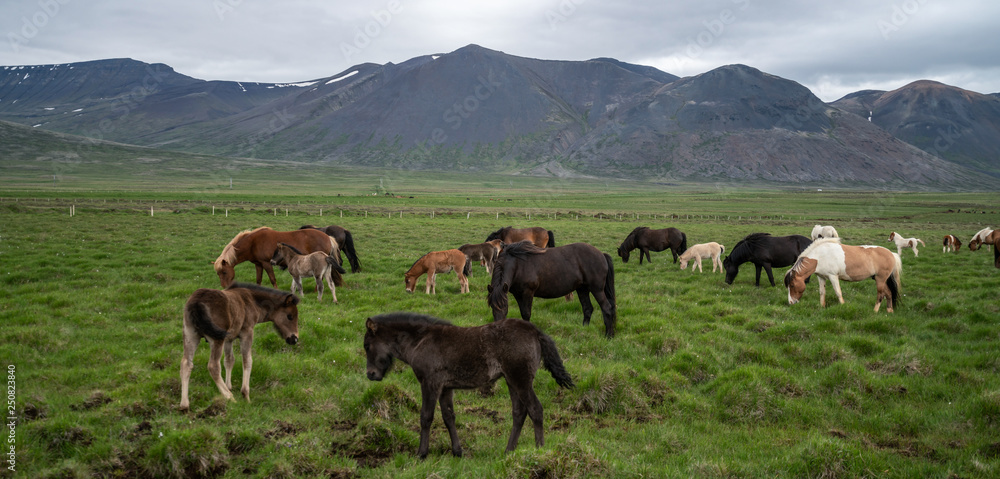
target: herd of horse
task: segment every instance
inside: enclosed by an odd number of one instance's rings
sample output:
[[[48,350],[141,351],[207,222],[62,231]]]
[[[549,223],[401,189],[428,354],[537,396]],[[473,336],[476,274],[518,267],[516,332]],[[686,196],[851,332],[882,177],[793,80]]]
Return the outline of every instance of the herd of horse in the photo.
[[[436,294],[436,274],[456,271],[462,293],[469,293],[468,278],[472,262],[479,261],[491,275],[486,298],[495,321],[479,327],[458,327],[440,319],[409,313],[392,313],[367,318],[364,339],[368,380],[381,381],[396,358],[410,365],[421,385],[420,438],[418,457],[427,456],[430,426],[438,403],[456,456],[463,454],[454,423],[453,389],[484,389],[503,376],[511,394],[513,424],[506,451],[515,449],[526,416],[532,419],[537,447],[543,444],[542,407],[533,390],[533,379],[540,365],[550,372],[560,387],[573,388],[573,380],[563,365],[554,341],[530,323],[533,298],[570,298],[576,292],[583,311],[583,325],[587,325],[594,310],[591,295],[600,306],[607,338],[614,338],[617,319],[614,264],[610,255],[585,242],[556,246],[553,232],[540,227],[526,228],[504,227],[488,235],[485,242],[421,255],[404,275],[405,290],[412,293],[420,276],[427,275],[425,293]],[[202,337],[210,344],[209,373],[222,395],[232,401],[233,342],[239,340],[243,363],[242,395],[248,400],[254,325],[270,321],[287,344],[298,343],[298,292],[302,295],[301,276],[314,276],[320,301],[325,279],[336,303],[335,285],[343,285],[342,252],[355,274],[362,270],[350,231],[336,225],[323,228],[304,226],[298,230],[283,232],[264,227],[237,233],[213,263],[223,290],[199,289],[185,303],[183,319],[184,350],[181,365],[181,411],[189,408],[188,389],[195,351]],[[790,305],[799,301],[811,276],[818,278],[821,307],[825,307],[825,282],[829,279],[840,303],[844,301],[838,281],[860,281],[871,278],[876,281],[876,313],[885,301],[890,314],[900,299],[902,248],[912,248],[916,257],[918,238],[905,238],[893,231],[888,240],[897,244],[897,253],[875,245],[844,245],[834,227],[816,225],[810,237],[799,235],[773,236],[768,233],[753,233],[738,241],[724,261],[719,259],[726,249],[716,241],[688,246],[686,234],[675,228],[655,229],[640,226],[629,233],[616,251],[625,264],[633,250],[639,249],[639,263],[651,261],[650,252],[671,251],[674,263],[701,269],[701,259],[711,259],[714,268],[725,272],[725,283],[734,284],[740,265],[750,262],[756,267],[756,287],[764,270],[771,285],[775,286],[772,268],[791,267],[783,277]],[[974,251],[984,244],[993,246],[996,268],[1000,267],[1000,232],[987,228],[975,234],[968,247]],[[294,279],[291,293],[260,286],[265,270],[273,287],[277,285],[273,267],[286,267]],[[256,265],[256,284],[235,283],[235,265],[246,261]],[[523,320],[508,319],[508,296],[514,297]],[[958,251],[962,244],[953,234],[944,237],[944,251]],[[225,355],[225,380],[219,367]]]

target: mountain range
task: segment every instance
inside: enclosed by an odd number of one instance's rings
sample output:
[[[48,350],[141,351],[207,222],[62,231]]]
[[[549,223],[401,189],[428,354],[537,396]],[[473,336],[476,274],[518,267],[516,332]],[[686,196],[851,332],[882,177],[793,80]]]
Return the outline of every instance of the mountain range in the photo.
[[[801,84],[742,65],[728,65],[685,79],[656,69],[605,58],[582,61],[552,61],[513,56],[472,44],[450,53],[420,56],[398,64],[360,64],[331,76],[293,84],[274,84],[198,80],[176,72],[168,66],[121,59],[57,65],[0,67],[0,119],[42,129],[147,147],[223,156],[412,169],[442,169],[541,175],[639,178],[660,181],[764,181],[791,184],[867,185],[876,187],[995,188],[1000,181],[1000,98],[928,81],[916,82],[894,91],[862,91],[826,104]]]

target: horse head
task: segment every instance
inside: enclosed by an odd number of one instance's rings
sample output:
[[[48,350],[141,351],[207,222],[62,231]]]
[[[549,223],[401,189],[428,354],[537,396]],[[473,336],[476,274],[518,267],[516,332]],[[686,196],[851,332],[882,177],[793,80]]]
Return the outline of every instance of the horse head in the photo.
[[[817,260],[810,258],[799,258],[796,262],[786,273],[784,277],[784,284],[788,291],[788,300],[790,305],[796,304],[801,298],[805,290],[806,281],[816,268]]]
[[[382,337],[385,333],[379,335],[379,330],[384,328],[370,318],[366,319],[366,329],[363,343],[367,360],[366,375],[369,380],[377,381],[381,381],[392,365],[394,359],[392,353],[390,344]]]
[[[726,284],[732,284],[737,276],[738,272],[738,266],[731,260],[731,256],[726,256],[723,260],[723,266],[726,275],[725,280]]]
[[[235,282],[235,268],[228,260],[220,259],[213,262],[214,268],[220,280],[221,288],[227,288]]]
[[[415,289],[416,282],[418,278],[416,275],[412,275],[407,273],[408,274],[404,274],[404,281],[405,291],[408,293],[413,293]]]

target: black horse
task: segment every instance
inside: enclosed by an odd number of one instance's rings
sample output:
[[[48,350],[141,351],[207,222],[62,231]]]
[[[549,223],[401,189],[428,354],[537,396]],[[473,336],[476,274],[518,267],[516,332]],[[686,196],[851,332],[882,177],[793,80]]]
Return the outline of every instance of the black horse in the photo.
[[[536,446],[544,446],[542,406],[533,389],[533,383],[540,361],[562,388],[573,388],[573,381],[563,365],[554,341],[529,322],[513,319],[506,319],[475,327],[459,327],[432,317],[408,313],[391,313],[368,318],[363,344],[367,359],[367,378],[379,382],[392,366],[393,358],[397,358],[410,365],[421,386],[420,441],[417,455],[422,459],[428,455],[430,426],[433,420],[436,403],[440,402],[442,416],[451,439],[452,453],[460,458],[462,450],[456,429],[453,396],[453,389],[476,389],[491,385],[500,377],[504,377],[511,395],[513,424],[505,452],[515,450],[526,415],[532,417]]]
[[[793,265],[801,252],[810,245],[811,239],[804,236],[796,235],[774,237],[767,233],[754,233],[747,236],[736,244],[732,249],[730,255],[724,259],[723,264],[726,274],[725,280],[727,284],[732,284],[737,276],[739,265],[745,262],[752,262],[756,268],[755,286],[759,286],[762,267],[766,270],[771,286],[775,286],[772,270],[772,267],[787,267]]]
[[[312,225],[306,225],[299,228],[306,229],[308,228],[320,230],[336,240],[340,248],[347,257],[350,264],[352,273],[356,273],[361,271],[361,264],[355,249],[353,237],[349,230],[336,225],[332,225],[322,228],[316,227]],[[338,262],[343,263],[338,256]]]
[[[641,266],[644,255],[647,261],[651,262],[649,251],[660,252],[670,248],[673,256],[673,262],[676,263],[679,255],[683,253],[687,248],[686,234],[673,227],[655,230],[643,226],[635,228],[625,239],[617,251],[624,263],[628,262],[631,250],[639,248],[640,252],[639,260]]]
[[[487,301],[493,312],[494,320],[506,318],[508,310],[508,293],[513,295],[518,305],[522,319],[530,321],[533,298],[557,298],[577,291],[583,310],[583,324],[588,325],[594,309],[589,297],[591,293],[601,307],[607,338],[615,335],[616,305],[613,262],[609,255],[586,243],[577,243],[551,248],[539,248],[526,240],[506,246],[498,256],[495,263]]]

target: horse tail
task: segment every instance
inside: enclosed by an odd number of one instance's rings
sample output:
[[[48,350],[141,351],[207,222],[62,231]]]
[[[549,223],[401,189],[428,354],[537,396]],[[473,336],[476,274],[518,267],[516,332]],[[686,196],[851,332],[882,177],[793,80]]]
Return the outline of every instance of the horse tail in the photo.
[[[548,241],[546,245],[547,248],[554,247],[555,247],[554,235],[552,231],[550,229],[547,233],[548,237]]]
[[[185,311],[185,315],[189,318],[197,333],[203,336],[211,338],[215,340],[224,340],[227,334],[226,330],[219,329],[212,321],[205,305],[200,302],[186,304]]]
[[[893,307],[897,307],[900,298],[901,278],[902,263],[901,258],[898,254],[890,252],[894,258],[894,269],[886,281],[887,286],[889,289]]]
[[[471,266],[472,262],[471,258],[467,255],[465,255],[465,260],[462,271],[464,276],[468,277],[471,276]]]
[[[605,280],[604,292],[607,299],[611,305],[610,326],[613,336],[617,317],[617,307],[615,287],[614,267],[612,258],[609,254],[605,253],[604,254],[608,269]]]
[[[346,274],[346,270],[337,262],[336,258],[330,255],[326,255],[325,261],[331,266],[331,275],[333,282],[334,286],[343,286],[343,274]]]
[[[361,271],[361,267],[359,259],[355,249],[352,233],[344,229],[345,237],[344,243],[341,247],[347,257],[350,264],[352,273],[357,273]]]
[[[680,249],[681,253],[682,253],[688,249],[687,244],[687,238],[685,233],[681,232],[681,240]]]
[[[566,370],[563,364],[554,340],[549,336],[538,330],[538,341],[541,348],[543,366],[553,377],[559,386],[569,389],[573,388],[574,384],[570,375]]]
[[[1000,245],[995,245],[994,249],[993,249],[995,260],[995,267],[999,269],[1000,269]]]

